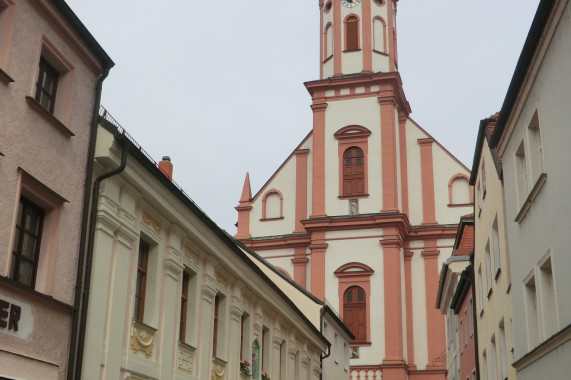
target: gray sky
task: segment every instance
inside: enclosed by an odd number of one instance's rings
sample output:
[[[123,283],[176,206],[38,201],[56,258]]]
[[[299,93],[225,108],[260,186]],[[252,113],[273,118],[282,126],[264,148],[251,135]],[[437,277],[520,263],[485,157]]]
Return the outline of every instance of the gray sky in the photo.
[[[233,209],[238,203],[246,171],[250,173],[254,195],[312,128],[311,99],[302,82],[319,79],[319,23],[318,0],[260,1],[169,0],[160,2],[147,0],[66,0],[70,6],[116,63],[104,85],[102,104],[157,162],[164,155],[169,155],[174,165],[174,179],[219,226],[234,234],[238,213]],[[402,0],[398,3],[397,24],[399,51],[399,67],[406,95],[412,109],[411,117],[470,169],[479,121],[500,109],[539,0],[482,0],[475,2],[460,0]]]

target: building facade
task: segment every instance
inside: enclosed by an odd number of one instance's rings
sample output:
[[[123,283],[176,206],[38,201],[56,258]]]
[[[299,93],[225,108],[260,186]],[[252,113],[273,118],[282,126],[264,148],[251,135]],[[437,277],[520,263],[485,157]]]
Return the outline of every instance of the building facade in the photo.
[[[472,195],[468,182],[470,171],[412,120],[398,71],[396,28],[396,1],[364,0],[360,1],[320,1],[321,57],[319,80],[304,83],[312,98],[313,128],[264,186],[253,196],[247,174],[238,207],[238,229],[236,238],[281,269],[320,299],[326,300],[339,309],[340,316],[356,337],[351,346],[351,370],[353,379],[377,378],[390,379],[444,379],[446,371],[446,350],[444,318],[433,306],[438,286],[438,267],[451,254],[459,217],[472,212]]]
[[[101,83],[114,64],[65,3],[60,0],[0,0],[0,304],[0,377],[7,379],[64,379],[70,362],[69,352],[73,345],[72,332],[75,320],[76,276],[83,231],[86,226],[84,208],[90,175],[90,156],[93,152],[93,117],[97,114]]]
[[[571,163],[568,145],[571,140],[571,130],[568,126],[570,112],[567,101],[571,95],[571,77],[562,74],[571,68],[571,60],[569,46],[571,39],[571,7],[568,0],[544,0],[540,3],[489,143],[502,158],[507,241],[511,257],[509,264],[513,313],[513,331],[515,367],[518,379],[569,378],[569,358],[571,354],[571,303],[566,291],[571,285],[568,270],[571,266],[571,258],[568,252],[571,240],[568,228],[568,218],[571,213],[571,204],[568,190],[571,185],[569,170]]]
[[[156,165],[121,128],[102,118],[98,134],[94,173],[101,180],[99,189],[95,193],[98,202],[93,233],[89,304],[81,374],[82,379],[243,379],[263,380],[265,375],[272,379],[319,380],[321,373],[321,358],[327,354],[329,343],[320,333],[319,322],[311,322],[248,256],[231,237],[217,227],[183,192],[172,180],[172,164],[166,158]]]
[[[480,124],[471,178],[471,183],[475,190],[475,237],[474,260],[476,291],[476,308],[478,327],[478,345],[479,369],[482,379],[516,379],[515,369],[511,365],[514,361],[513,338],[512,295],[511,289],[509,244],[507,240],[502,161],[496,150],[490,147],[490,139],[495,127],[498,113],[489,118],[482,120]]]
[[[447,337],[447,380],[478,380],[476,368],[476,340],[475,336],[476,330],[472,285],[473,271],[473,265],[472,261],[474,242],[474,216],[470,215],[461,218],[452,256],[446,260],[442,266],[437,297],[435,306],[446,317]]]

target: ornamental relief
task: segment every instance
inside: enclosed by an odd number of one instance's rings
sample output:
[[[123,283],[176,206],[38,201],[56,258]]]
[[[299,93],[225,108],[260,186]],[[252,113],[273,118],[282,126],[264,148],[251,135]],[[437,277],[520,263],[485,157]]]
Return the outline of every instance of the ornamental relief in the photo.
[[[184,259],[185,259],[191,264],[197,268],[198,268],[200,260],[199,255],[195,252],[189,247],[185,245],[184,250]]]
[[[195,349],[189,346],[184,345],[179,342],[178,353],[178,369],[185,372],[191,374],[193,373],[195,357]]]
[[[132,352],[136,354],[140,351],[144,353],[146,358],[150,358],[152,356],[154,345],[154,337],[157,330],[138,321],[134,320],[132,323],[131,340],[131,346]]]
[[[212,361],[211,376],[211,380],[224,380],[225,371],[225,367],[226,363],[216,358],[213,358]]]
[[[225,289],[229,288],[228,287],[228,277],[222,274],[221,272],[217,271],[215,274],[216,278],[216,282],[220,285]]]
[[[142,220],[142,221],[145,225],[149,227],[158,235],[160,235],[162,231],[162,226],[159,221],[150,215],[147,211],[143,211]]]

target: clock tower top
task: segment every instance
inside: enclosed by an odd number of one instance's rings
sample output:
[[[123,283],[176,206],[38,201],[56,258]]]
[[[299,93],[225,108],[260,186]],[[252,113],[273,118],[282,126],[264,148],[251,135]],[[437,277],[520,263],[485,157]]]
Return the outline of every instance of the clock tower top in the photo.
[[[364,73],[392,72],[398,70],[396,34],[396,12],[397,0],[319,0],[321,33],[320,44],[320,79],[332,77],[338,77],[351,74]]]

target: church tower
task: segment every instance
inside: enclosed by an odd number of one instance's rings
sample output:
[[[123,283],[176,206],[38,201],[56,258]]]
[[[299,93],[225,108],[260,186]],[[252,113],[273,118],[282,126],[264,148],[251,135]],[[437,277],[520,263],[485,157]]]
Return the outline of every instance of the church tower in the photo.
[[[445,325],[442,315],[435,308],[440,264],[450,256],[460,216],[471,213],[473,202],[468,181],[469,170],[409,117],[411,110],[404,93],[398,67],[396,28],[396,0],[320,0],[320,79],[304,83],[312,99],[313,126],[311,131],[265,184],[253,197],[247,175],[238,207],[238,229],[236,237],[317,297],[333,305],[356,338],[351,344],[351,379],[403,380],[408,379],[444,380],[446,371]]]

